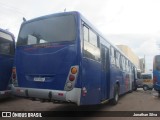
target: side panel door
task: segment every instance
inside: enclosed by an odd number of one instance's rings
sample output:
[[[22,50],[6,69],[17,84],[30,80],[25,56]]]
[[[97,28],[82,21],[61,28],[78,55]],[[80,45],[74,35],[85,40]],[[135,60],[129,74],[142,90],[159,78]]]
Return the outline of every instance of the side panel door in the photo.
[[[110,70],[110,66],[109,53],[109,48],[105,47],[106,46],[100,45],[102,46],[101,49],[101,56],[102,68],[101,66],[102,70],[101,68],[102,72],[101,85],[101,101],[105,100],[109,98],[109,89],[110,81],[109,83],[110,77],[110,73],[109,75]]]

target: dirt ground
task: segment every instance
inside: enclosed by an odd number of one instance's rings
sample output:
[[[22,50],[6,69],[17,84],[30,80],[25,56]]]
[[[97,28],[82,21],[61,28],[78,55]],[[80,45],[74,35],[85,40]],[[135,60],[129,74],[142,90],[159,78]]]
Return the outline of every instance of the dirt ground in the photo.
[[[117,105],[113,106],[108,103],[102,105],[90,106],[81,106],[79,107],[75,105],[67,104],[60,104],[46,103],[42,103],[38,101],[33,101],[25,99],[19,98],[10,98],[2,100],[0,100],[0,111],[154,111],[160,111],[160,98],[157,97],[155,91],[143,91],[142,89],[138,89],[138,90],[131,93],[129,93],[120,97],[120,99]],[[89,119],[98,120],[96,119],[112,120],[116,119],[121,120],[127,119],[132,120],[143,120],[143,119],[147,120],[154,119],[158,120],[160,118],[156,117],[155,118],[147,117],[143,118],[135,117],[102,117],[98,118],[91,114],[91,116],[87,117],[83,117],[83,119]]]

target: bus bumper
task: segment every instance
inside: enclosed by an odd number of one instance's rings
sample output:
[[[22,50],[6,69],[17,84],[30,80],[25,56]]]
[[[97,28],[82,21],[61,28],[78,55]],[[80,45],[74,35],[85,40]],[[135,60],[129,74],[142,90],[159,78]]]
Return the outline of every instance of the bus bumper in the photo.
[[[12,96],[11,95],[11,90],[6,90],[4,91],[0,91],[0,98],[4,98]]]
[[[49,89],[42,89],[30,88],[16,87],[12,85],[12,91],[14,95],[23,97],[32,98],[38,99],[41,100],[59,101],[63,102],[67,102],[76,103],[78,105],[80,105],[81,91],[81,89],[79,88],[74,88],[70,91],[53,90]]]

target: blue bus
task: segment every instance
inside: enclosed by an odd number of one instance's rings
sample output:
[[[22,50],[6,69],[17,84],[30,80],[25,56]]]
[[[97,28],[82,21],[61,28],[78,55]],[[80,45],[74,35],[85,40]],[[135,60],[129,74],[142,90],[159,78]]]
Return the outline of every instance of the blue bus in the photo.
[[[160,95],[160,55],[156,55],[154,58],[153,63],[153,86],[155,90],[159,93],[159,97]]]
[[[72,12],[68,12],[58,13],[36,18],[22,23],[19,34],[17,42],[15,60],[15,65],[13,68],[15,78],[13,78],[13,84],[12,89],[14,95],[36,100],[58,103],[74,103],[78,105],[90,105],[104,103],[110,100],[112,100],[113,105],[117,103],[120,95],[132,90],[134,87],[136,76],[136,68],[132,62],[117,48],[104,38],[79,12],[74,11]]]
[[[9,32],[6,30],[0,29],[0,98],[3,98],[9,96],[11,93],[11,88],[10,90],[9,85],[11,82],[11,78],[13,63],[14,53],[15,47],[15,43],[13,34]]]

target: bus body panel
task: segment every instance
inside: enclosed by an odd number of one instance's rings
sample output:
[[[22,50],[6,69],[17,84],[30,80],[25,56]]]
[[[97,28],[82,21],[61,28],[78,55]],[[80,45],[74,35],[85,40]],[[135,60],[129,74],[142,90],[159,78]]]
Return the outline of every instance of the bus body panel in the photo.
[[[118,82],[119,86],[119,95],[125,94],[126,93],[132,90],[132,84],[134,80],[133,75],[133,73],[131,72],[127,72],[122,70],[114,64],[111,64],[110,67],[110,97],[108,98],[112,99],[113,97],[114,88],[115,84],[117,84]]]
[[[109,90],[110,94],[110,97],[108,98],[112,99],[113,97],[114,86],[116,83],[117,82],[122,82],[118,79],[116,79],[117,76],[116,75],[117,73],[116,66],[112,64],[110,64],[110,92]],[[117,81],[116,82],[116,80],[117,80]]]
[[[160,91],[160,71],[154,70],[153,71],[153,76],[155,77],[156,76],[157,81],[154,85],[153,83],[153,86],[156,91]]]
[[[101,78],[101,71],[99,71],[101,68],[100,62],[99,64],[98,62],[87,58],[83,58],[82,71],[82,92],[83,90],[82,97],[82,104],[84,105],[95,104],[99,104],[100,102],[100,85],[101,85],[100,83],[100,79],[98,78]]]
[[[5,30],[1,29],[0,30],[0,98],[4,98],[5,97],[10,96],[11,90],[9,86],[10,83],[11,85],[11,79],[12,69],[14,57],[13,54],[14,56],[15,47],[15,43],[13,34]]]
[[[17,51],[16,62],[17,66],[16,68],[18,72],[19,70],[19,74],[17,74],[18,81],[18,85],[22,87],[36,88],[43,89],[47,89],[64,90],[64,86],[69,72],[71,66],[79,64],[77,62],[77,53],[76,44],[56,44],[52,43],[45,46],[49,46],[49,48],[39,48],[32,46],[29,48],[25,48],[17,47]],[[46,79],[43,81],[37,81],[34,79],[39,77],[42,78]]]
[[[153,63],[153,85],[154,89],[160,93],[160,55],[156,55],[154,58]]]
[[[6,90],[8,86],[9,82],[9,80],[11,80],[12,67],[13,63],[13,56],[7,55],[0,55],[0,77],[1,75],[0,82],[0,91]]]

